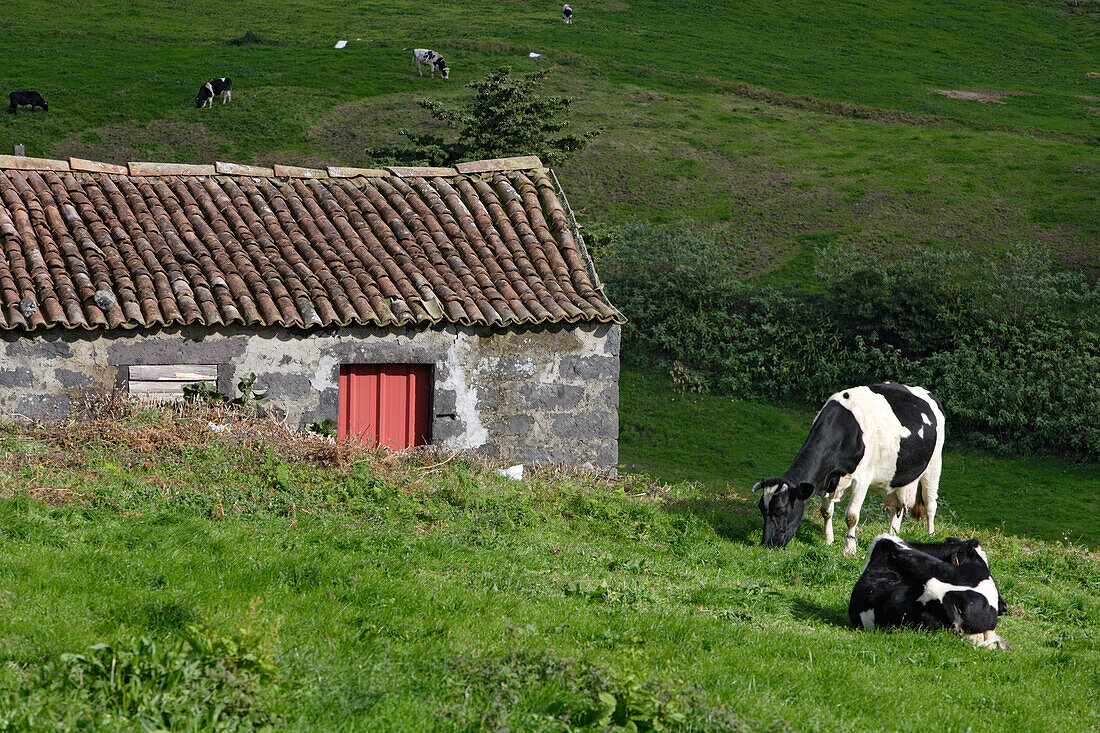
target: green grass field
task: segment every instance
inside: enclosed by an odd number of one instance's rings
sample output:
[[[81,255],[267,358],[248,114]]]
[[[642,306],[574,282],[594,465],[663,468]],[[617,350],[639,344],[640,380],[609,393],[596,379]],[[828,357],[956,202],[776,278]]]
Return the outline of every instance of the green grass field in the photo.
[[[428,456],[408,463],[366,455],[334,467],[310,459],[334,454],[304,439],[269,439],[247,423],[233,423],[234,436],[215,437],[204,428],[207,415],[140,412],[79,426],[2,431],[0,442],[0,731],[55,728],[208,730],[233,722],[286,730],[599,730],[634,720],[639,730],[1081,730],[1100,724],[1099,559],[1079,546],[1040,539],[1044,526],[997,529],[955,499],[959,456],[948,465],[942,533],[981,537],[1011,612],[997,628],[1014,647],[1005,653],[976,649],[955,635],[852,631],[846,626],[846,603],[863,558],[842,558],[809,522],[783,552],[759,547],[759,515],[738,493],[740,477],[782,459],[799,414],[746,406],[738,418],[773,425],[776,445],[731,448],[733,487],[719,492],[695,483],[663,486],[632,477],[612,482],[579,475],[541,473],[515,484],[477,464]],[[211,674],[263,664],[270,673],[252,686],[187,698],[206,676],[158,675],[163,665],[151,649],[166,649],[195,627],[215,639],[239,639],[185,658]],[[985,462],[990,492],[1019,465],[1015,461],[970,456],[970,466]],[[624,422],[637,425],[644,380],[626,375]],[[1078,509],[1072,489],[1059,483],[1047,495],[1044,510],[1053,515]],[[106,654],[99,669],[72,661],[71,653]],[[868,511],[863,548],[881,520]]]
[[[6,144],[24,142],[30,155],[257,163],[364,164],[366,147],[394,142],[397,128],[431,125],[416,99],[464,94],[463,84],[504,63],[522,71],[554,66],[550,87],[575,98],[577,127],[604,130],[590,147],[558,170],[584,224],[691,218],[725,225],[760,251],[758,273],[786,267],[799,277],[812,273],[814,247],[832,243],[896,254],[916,246],[971,250],[979,257],[995,256],[1014,243],[1038,241],[1052,248],[1064,263],[1098,269],[1095,243],[1100,237],[1100,81],[1085,74],[1100,69],[1096,0],[973,4],[942,0],[901,0],[886,6],[828,0],[798,9],[757,0],[737,4],[595,1],[579,7],[572,27],[559,22],[560,4],[547,2],[344,3],[232,0],[214,5],[194,2],[56,4],[13,0],[0,20],[3,88],[37,88],[52,102],[50,112],[2,117],[0,131]],[[405,47],[431,46],[444,54],[454,71],[450,82],[416,78]],[[200,84],[215,74],[234,78],[234,103],[197,111],[191,101]],[[1007,93],[994,102],[952,98],[932,90]],[[267,44],[230,44],[250,31]]]

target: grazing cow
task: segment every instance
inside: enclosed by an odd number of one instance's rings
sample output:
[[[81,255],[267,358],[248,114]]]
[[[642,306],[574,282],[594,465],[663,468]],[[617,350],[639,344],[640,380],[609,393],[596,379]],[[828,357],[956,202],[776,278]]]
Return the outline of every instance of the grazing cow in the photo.
[[[573,11],[569,4],[563,5],[562,16],[563,22],[567,24],[572,24]]]
[[[213,98],[217,95],[221,95],[223,105],[232,99],[231,85],[231,81],[228,77],[215,78],[203,85],[195,99],[196,108],[208,107],[212,107]]]
[[[815,493],[823,494],[821,510],[827,544],[833,543],[832,517],[834,506],[850,488],[851,496],[846,513],[847,528],[844,555],[853,555],[856,550],[855,530],[868,489],[886,494],[886,507],[894,512],[889,530],[896,534],[906,511],[916,518],[926,516],[928,534],[933,534],[944,439],[944,412],[938,400],[925,389],[893,383],[848,388],[831,396],[814,420],[809,435],[783,477],[763,479],[752,488],[764,491],[758,505],[764,519],[763,545],[784,547],[795,534],[803,514],[805,502]]]
[[[8,113],[15,114],[18,106],[30,106],[32,112],[39,106],[48,112],[48,105],[39,92],[31,90],[14,91],[9,94],[9,98],[10,104],[8,109]]]
[[[449,70],[442,56],[432,49],[413,49],[413,57],[415,65],[419,75],[422,76],[421,65],[427,65],[430,70],[431,77],[434,78],[434,74],[438,69],[443,79],[449,79]]]
[[[853,628],[906,627],[930,630],[950,627],[979,646],[1004,649],[1008,646],[994,631],[999,616],[1007,613],[1007,606],[991,575],[987,557],[977,539],[967,541],[951,537],[940,543],[907,543],[887,533],[874,538],[861,575],[853,590],[849,606],[849,620]]]

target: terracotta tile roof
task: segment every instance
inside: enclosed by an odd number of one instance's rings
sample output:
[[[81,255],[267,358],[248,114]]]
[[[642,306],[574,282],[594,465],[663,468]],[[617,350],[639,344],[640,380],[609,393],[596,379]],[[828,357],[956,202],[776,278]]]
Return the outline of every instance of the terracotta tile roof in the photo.
[[[34,330],[58,327],[96,329],[148,327],[167,324],[234,324],[305,327],[356,324],[396,325],[446,322],[505,326],[548,322],[623,321],[604,294],[553,176],[535,157],[461,164],[457,169],[264,168],[223,163],[201,166],[161,163],[132,163],[122,166],[78,159],[58,161],[0,155],[0,328]]]

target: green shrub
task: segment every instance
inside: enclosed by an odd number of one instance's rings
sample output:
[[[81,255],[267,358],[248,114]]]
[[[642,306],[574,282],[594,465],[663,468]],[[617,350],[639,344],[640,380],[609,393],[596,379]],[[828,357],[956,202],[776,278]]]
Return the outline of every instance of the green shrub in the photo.
[[[825,293],[793,292],[749,286],[738,278],[744,247],[687,223],[674,228],[635,224],[600,233],[596,245],[611,300],[631,319],[623,328],[624,360],[668,366],[674,383],[686,391],[715,391],[751,398],[782,399],[816,406],[830,393],[854,384],[899,381],[923,384],[945,401],[950,436],[990,449],[1057,453],[1088,460],[1100,458],[1100,386],[1100,287],[1079,274],[1058,269],[1040,247],[1018,247],[1008,259],[975,269],[952,254],[918,251],[909,260],[890,262],[840,250],[821,250],[818,271]]]
[[[949,429],[974,443],[993,450],[1010,449],[1027,452],[1054,451],[1072,457],[1095,460],[1100,454],[1100,348],[1100,332],[1073,329],[1064,321],[1054,321],[1009,323],[990,321],[971,333],[959,334],[955,347],[930,356],[914,368],[916,380],[934,386],[950,411]]]

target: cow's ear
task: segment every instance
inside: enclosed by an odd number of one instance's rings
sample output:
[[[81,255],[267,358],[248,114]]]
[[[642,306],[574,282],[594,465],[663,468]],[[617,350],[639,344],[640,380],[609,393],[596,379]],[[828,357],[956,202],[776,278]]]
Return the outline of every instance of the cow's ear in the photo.
[[[811,483],[805,482],[799,484],[791,490],[793,498],[800,500],[807,500],[814,492],[814,485]]]

